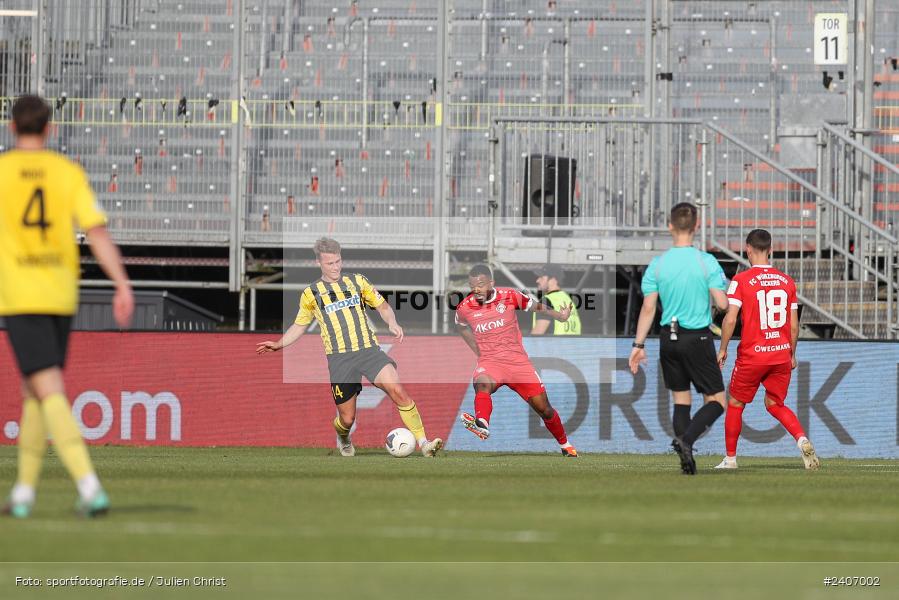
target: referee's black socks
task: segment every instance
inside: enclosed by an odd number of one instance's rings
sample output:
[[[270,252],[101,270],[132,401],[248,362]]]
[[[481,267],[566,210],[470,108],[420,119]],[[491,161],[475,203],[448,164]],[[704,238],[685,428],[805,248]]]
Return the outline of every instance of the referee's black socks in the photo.
[[[672,422],[674,434],[677,437],[681,437],[686,431],[690,423],[690,418],[691,406],[689,405],[674,404],[673,418]]]
[[[707,403],[696,412],[686,430],[681,437],[682,441],[691,447],[700,436],[707,431],[724,412],[723,407],[717,402],[712,401]]]

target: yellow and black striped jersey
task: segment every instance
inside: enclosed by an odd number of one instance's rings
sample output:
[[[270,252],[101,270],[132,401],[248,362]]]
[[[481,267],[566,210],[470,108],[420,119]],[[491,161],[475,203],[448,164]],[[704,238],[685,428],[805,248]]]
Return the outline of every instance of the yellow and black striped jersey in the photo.
[[[326,354],[354,352],[367,348],[375,348],[379,346],[377,339],[369,324],[365,311],[366,306],[377,309],[385,300],[364,275],[352,273],[342,275],[338,282],[330,283],[319,280],[304,289],[300,297],[299,310],[295,321],[296,325],[309,325],[315,318],[321,330],[321,336]]]

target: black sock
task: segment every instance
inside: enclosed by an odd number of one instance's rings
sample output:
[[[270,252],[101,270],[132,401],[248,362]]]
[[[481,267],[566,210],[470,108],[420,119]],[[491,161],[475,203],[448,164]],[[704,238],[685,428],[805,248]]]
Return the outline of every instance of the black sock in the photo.
[[[690,423],[690,413],[691,407],[687,405],[674,404],[673,419],[672,420],[674,435],[678,437],[682,436],[687,429]]]
[[[708,430],[723,413],[724,411],[723,407],[717,402],[712,401],[707,403],[697,411],[685,433],[679,437],[687,444],[692,446],[699,437]]]

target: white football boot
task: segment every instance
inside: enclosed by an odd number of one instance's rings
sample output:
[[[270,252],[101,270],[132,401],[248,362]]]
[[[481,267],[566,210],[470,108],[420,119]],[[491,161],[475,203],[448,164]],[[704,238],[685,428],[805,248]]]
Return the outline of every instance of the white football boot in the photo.
[[[738,469],[736,457],[725,456],[723,460],[718,465],[713,468],[715,469]]]
[[[355,449],[348,434],[345,438],[337,434],[336,439],[336,445],[342,457],[353,457],[355,454]]]
[[[440,438],[436,438],[421,445],[421,451],[424,457],[435,457],[440,450],[442,449],[443,445],[443,440]]]
[[[820,462],[817,456],[813,445],[807,437],[801,437],[797,442],[797,446],[799,447],[806,470],[816,470],[820,467]]]

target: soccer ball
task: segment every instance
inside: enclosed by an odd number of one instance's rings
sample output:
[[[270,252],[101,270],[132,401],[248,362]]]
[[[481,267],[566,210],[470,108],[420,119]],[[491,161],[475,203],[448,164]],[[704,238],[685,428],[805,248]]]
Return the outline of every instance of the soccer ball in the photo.
[[[385,446],[388,452],[393,456],[397,458],[402,458],[410,455],[415,450],[416,442],[414,435],[408,429],[402,428],[398,428],[389,432],[386,438],[386,442]]]

